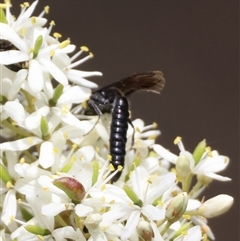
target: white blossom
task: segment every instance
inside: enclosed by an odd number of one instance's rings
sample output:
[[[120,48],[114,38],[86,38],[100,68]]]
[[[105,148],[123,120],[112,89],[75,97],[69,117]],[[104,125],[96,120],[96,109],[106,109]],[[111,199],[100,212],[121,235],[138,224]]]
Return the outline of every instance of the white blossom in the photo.
[[[34,1],[30,6],[27,2],[21,4],[21,13],[15,18],[11,13],[11,2],[6,0],[1,6],[0,43],[7,44],[9,48],[0,50],[1,84],[1,100],[0,104],[1,124],[1,135],[4,139],[0,146],[0,192],[3,196],[0,201],[2,226],[0,235],[4,241],[13,240],[23,241],[28,240],[63,240],[93,241],[122,240],[137,241],[141,239],[157,241],[173,240],[178,241],[202,240],[205,235],[214,240],[214,235],[207,223],[207,219],[225,213],[233,204],[233,198],[225,194],[218,195],[204,202],[202,192],[213,180],[228,181],[232,179],[217,174],[229,165],[229,158],[207,148],[198,148],[192,153],[185,150],[183,143],[178,137],[176,143],[179,147],[180,152],[175,154],[156,142],[156,137],[161,133],[157,128],[156,123],[145,125],[144,121],[139,119],[133,120],[127,131],[126,154],[123,169],[113,170],[109,155],[111,113],[106,113],[100,116],[85,116],[84,111],[92,92],[98,85],[85,78],[93,76],[101,76],[101,72],[77,70],[77,66],[94,56],[85,45],[74,53],[76,46],[70,43],[69,39],[59,42],[60,34],[51,34],[54,23],[52,22],[46,27],[47,19],[43,17],[48,11],[48,7],[37,16],[33,16],[38,1]],[[119,171],[121,175],[117,181],[112,183],[113,178]]]

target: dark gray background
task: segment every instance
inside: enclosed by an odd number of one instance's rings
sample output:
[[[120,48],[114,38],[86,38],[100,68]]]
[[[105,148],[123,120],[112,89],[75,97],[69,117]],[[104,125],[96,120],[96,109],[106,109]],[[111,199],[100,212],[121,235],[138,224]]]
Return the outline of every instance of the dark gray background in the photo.
[[[100,1],[61,1],[57,0],[45,1],[41,0],[34,14],[39,14],[43,6],[50,5],[50,13],[47,18],[56,22],[53,32],[59,32],[63,35],[63,39],[70,37],[73,44],[80,46],[87,45],[96,57],[79,67],[82,70],[97,70],[103,72],[103,77],[91,78],[101,86],[118,80],[132,73],[158,69],[163,71],[167,82],[165,88],[160,96],[149,93],[139,93],[131,96],[131,108],[134,118],[142,118],[148,124],[156,120],[162,133],[157,142],[177,153],[178,149],[173,144],[174,138],[178,135],[182,136],[186,149],[192,151],[196,144],[205,138],[213,149],[217,149],[220,153],[229,156],[231,161],[229,167],[221,174],[233,178],[232,182],[222,183],[214,181],[206,192],[206,199],[221,193],[225,193],[235,197],[235,203],[229,212],[217,218],[208,220],[218,241],[237,240],[239,225],[239,127],[239,59],[238,50],[239,38],[238,1],[206,1],[114,1],[110,0]],[[17,7],[13,8],[17,11]]]

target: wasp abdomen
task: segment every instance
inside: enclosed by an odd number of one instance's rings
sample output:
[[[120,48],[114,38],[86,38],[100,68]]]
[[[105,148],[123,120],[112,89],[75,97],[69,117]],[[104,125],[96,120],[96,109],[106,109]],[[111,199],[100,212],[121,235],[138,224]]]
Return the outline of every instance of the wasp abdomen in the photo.
[[[112,112],[111,132],[110,137],[110,154],[112,157],[112,164],[116,170],[119,166],[124,166],[124,161],[126,152],[125,148],[127,139],[128,122],[129,118],[129,106],[128,102],[126,98],[122,96],[117,96],[114,101]],[[112,182],[116,181],[120,177],[121,173],[120,171],[118,174],[113,177]]]

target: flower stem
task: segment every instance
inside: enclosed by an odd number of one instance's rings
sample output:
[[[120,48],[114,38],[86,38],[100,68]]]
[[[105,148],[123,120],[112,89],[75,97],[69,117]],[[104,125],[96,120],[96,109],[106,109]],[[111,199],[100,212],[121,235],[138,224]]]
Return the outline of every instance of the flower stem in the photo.
[[[164,228],[162,229],[161,234],[163,236],[167,230],[168,230],[172,223],[171,222],[167,222]]]
[[[66,227],[67,225],[67,224],[60,215],[56,215],[55,218],[58,223],[63,227]]]
[[[190,196],[188,197],[192,197],[196,191],[197,192],[201,187],[202,189],[203,183],[199,181],[194,185],[194,186],[191,191],[190,191],[188,195]]]
[[[32,156],[32,152],[31,154],[28,150],[26,150],[22,152],[26,155],[26,156],[31,162],[31,163],[36,161],[37,159],[33,154]]]
[[[30,136],[30,133],[22,129],[21,129],[14,125],[10,123],[8,122],[10,121],[4,120],[2,123],[2,125],[6,127],[16,133],[24,137],[26,137]]]

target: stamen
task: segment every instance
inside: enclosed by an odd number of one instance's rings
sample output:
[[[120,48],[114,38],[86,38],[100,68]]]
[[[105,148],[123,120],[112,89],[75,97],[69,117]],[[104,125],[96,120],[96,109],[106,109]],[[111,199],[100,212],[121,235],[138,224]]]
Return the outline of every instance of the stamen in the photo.
[[[31,20],[32,24],[36,24],[36,17],[31,17]]]
[[[40,13],[38,17],[40,17],[40,18],[44,16],[44,14],[49,14],[49,11],[50,7],[48,5],[44,7],[44,10]]]
[[[53,151],[56,155],[59,151],[59,149],[57,148],[53,148]]]
[[[6,188],[8,189],[13,188],[13,185],[9,180],[6,184]]]
[[[185,149],[182,140],[181,142],[182,138],[178,136],[178,137],[175,138],[174,143],[176,145],[178,145],[180,151],[185,151]]]
[[[29,2],[25,2],[22,4],[26,7],[29,7],[30,6]]]
[[[207,146],[205,149],[207,153],[208,156],[213,157],[212,150],[210,146]]]
[[[27,29],[23,28],[20,30],[21,36],[25,36],[26,30]]]
[[[50,7],[48,5],[44,7],[44,10],[46,14],[49,14]]]
[[[84,52],[88,52],[89,51],[88,47],[84,46],[81,46],[80,49],[80,51],[79,51],[74,55],[70,58],[71,62],[72,62]]]
[[[50,23],[50,25],[47,32],[47,36],[48,34],[49,36],[52,29],[54,25],[55,27],[55,22],[52,20]]]
[[[6,7],[6,4],[1,3],[0,6],[0,8],[5,9],[6,9],[7,5]]]
[[[22,164],[25,163],[25,158],[22,157],[19,161],[21,165]]]
[[[68,40],[70,39],[66,40],[62,42],[59,44],[59,48],[62,49],[69,45],[70,44],[70,40]]]
[[[30,144],[32,145],[33,143],[33,141],[31,137],[28,137],[27,140],[29,143]]]
[[[58,39],[62,37],[63,36],[59,33],[58,32],[54,32],[53,35],[56,39]]]

